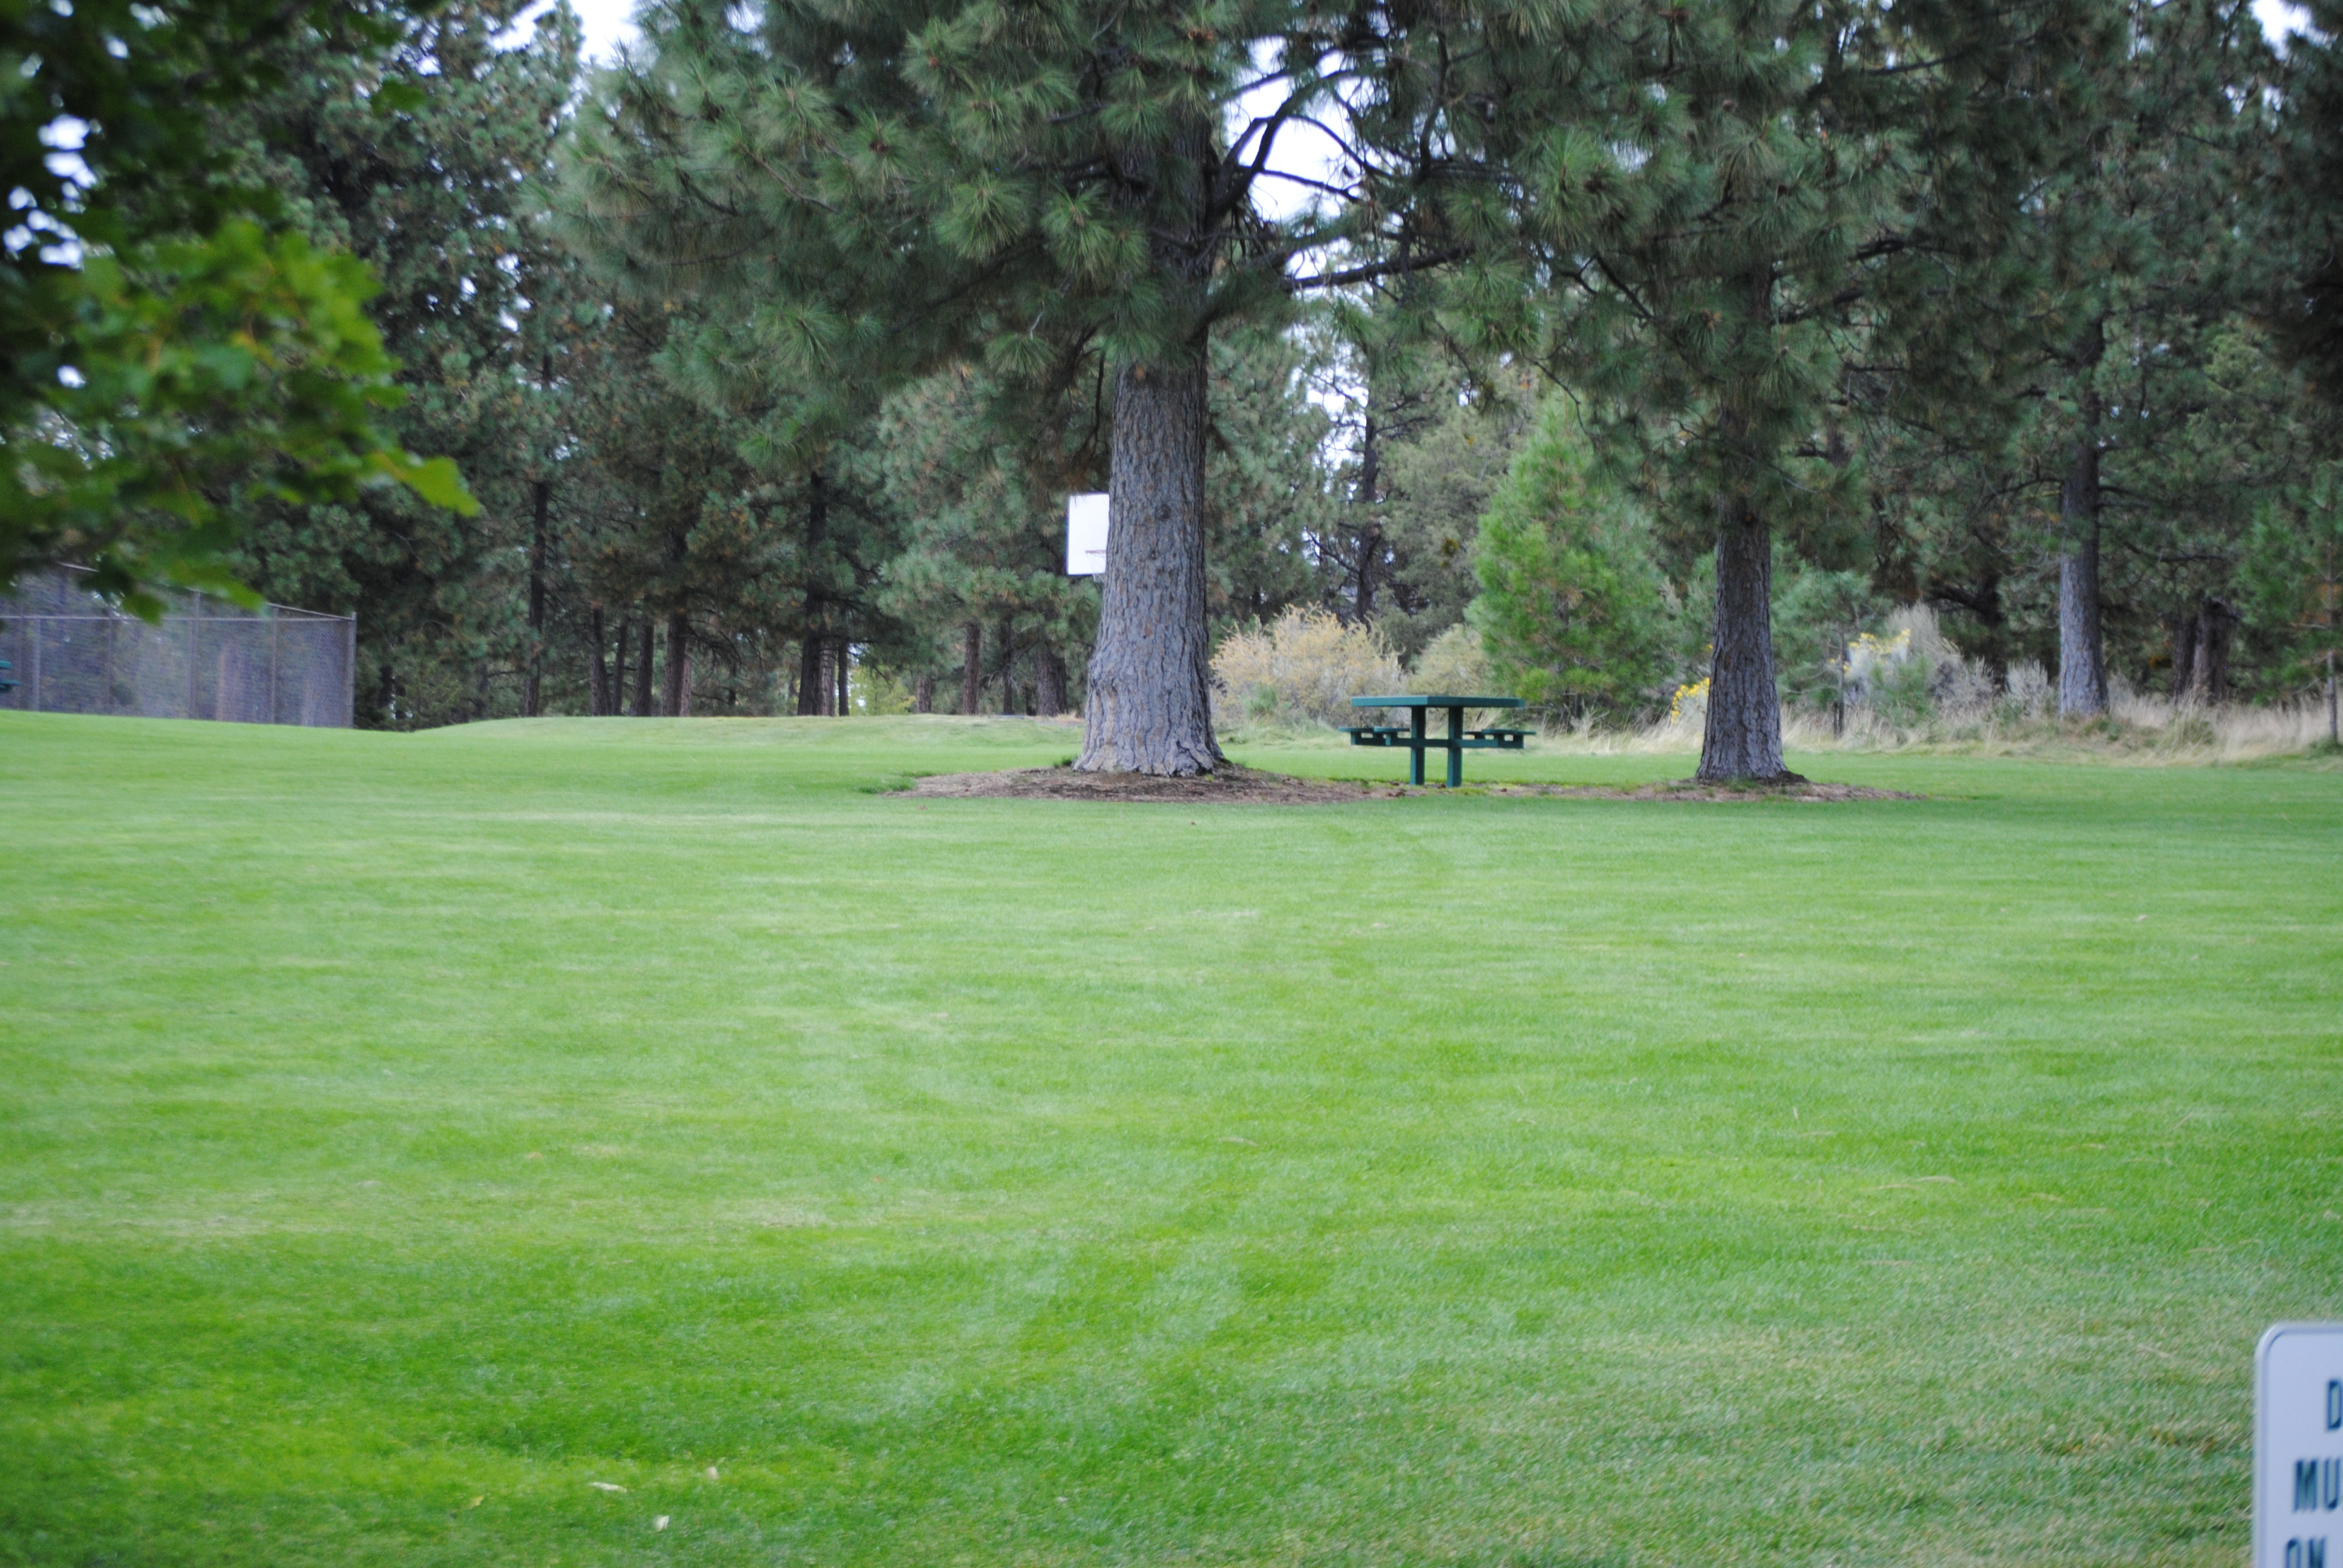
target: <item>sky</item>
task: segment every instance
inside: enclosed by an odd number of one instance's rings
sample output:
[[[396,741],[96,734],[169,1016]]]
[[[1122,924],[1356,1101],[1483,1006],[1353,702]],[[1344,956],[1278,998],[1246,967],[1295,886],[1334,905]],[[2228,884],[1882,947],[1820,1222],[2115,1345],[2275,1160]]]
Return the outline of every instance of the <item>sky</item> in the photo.
[[[630,20],[639,0],[569,0],[579,15],[583,29],[585,52],[589,59],[598,63],[610,62],[619,44],[632,39],[636,35]]]

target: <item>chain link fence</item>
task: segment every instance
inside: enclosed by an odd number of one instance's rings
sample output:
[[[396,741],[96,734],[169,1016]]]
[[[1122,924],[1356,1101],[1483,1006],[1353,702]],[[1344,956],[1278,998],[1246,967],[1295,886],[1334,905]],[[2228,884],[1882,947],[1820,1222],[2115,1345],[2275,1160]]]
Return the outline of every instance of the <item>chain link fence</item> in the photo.
[[[153,625],[118,612],[85,589],[86,571],[65,568],[26,577],[0,603],[0,657],[14,667],[0,673],[15,689],[0,693],[0,709],[347,728],[352,723],[356,619],[269,604],[252,611],[220,598],[197,592],[169,592],[161,623]]]

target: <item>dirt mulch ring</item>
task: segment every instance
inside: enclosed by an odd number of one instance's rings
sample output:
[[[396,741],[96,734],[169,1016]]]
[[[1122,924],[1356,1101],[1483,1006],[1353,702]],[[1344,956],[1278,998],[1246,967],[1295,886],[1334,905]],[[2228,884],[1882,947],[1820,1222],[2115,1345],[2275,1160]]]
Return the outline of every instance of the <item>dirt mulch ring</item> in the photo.
[[[1192,804],[1199,802],[1313,804],[1450,793],[1443,789],[1378,782],[1308,780],[1228,765],[1210,777],[1175,779],[1132,773],[1084,773],[1062,767],[927,776],[904,793],[915,799],[1009,799],[1100,800]],[[1850,785],[1810,782],[1735,787],[1676,780],[1632,788],[1522,784],[1466,785],[1460,793],[1650,801],[1731,802],[1776,799],[1816,802],[1925,799],[1916,794]]]
[[[1301,779],[1229,765],[1209,777],[1167,778],[1135,773],[1079,772],[1066,767],[930,776],[920,779],[908,793],[916,798],[987,798],[1109,800],[1177,803],[1208,802],[1310,804],[1360,800],[1370,792],[1366,785]]]
[[[1817,802],[1925,799],[1924,795],[1865,787],[1805,780],[1784,784],[1719,785],[1689,779],[1666,781],[1631,789],[1593,786],[1497,785],[1487,789],[1492,795],[1534,795],[1569,798],[1697,802],[1734,802],[1775,799]]]

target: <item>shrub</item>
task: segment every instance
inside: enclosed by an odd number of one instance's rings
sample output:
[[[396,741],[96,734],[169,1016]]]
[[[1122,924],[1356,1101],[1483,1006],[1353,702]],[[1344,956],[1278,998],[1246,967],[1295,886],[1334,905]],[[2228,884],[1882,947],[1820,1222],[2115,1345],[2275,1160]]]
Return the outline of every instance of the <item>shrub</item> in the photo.
[[[1427,646],[1416,660],[1408,689],[1418,693],[1476,694],[1488,691],[1494,681],[1480,632],[1469,624],[1456,624],[1444,630]]]
[[[1364,721],[1373,715],[1355,714],[1349,702],[1355,696],[1403,691],[1407,687],[1398,661],[1379,632],[1370,625],[1345,624],[1322,608],[1290,608],[1268,627],[1233,632],[1224,638],[1212,659],[1217,722],[1226,724],[1234,713],[1254,722],[1353,723]]]

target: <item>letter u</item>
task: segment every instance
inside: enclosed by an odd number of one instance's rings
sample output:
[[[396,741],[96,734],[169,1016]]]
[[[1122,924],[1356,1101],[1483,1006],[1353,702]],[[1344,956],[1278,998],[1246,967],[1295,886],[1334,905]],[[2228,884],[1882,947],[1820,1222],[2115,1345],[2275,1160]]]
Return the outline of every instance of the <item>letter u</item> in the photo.
[[[2343,1504],[2343,1458],[2328,1458],[2321,1462],[2321,1502],[2324,1509],[2331,1511]]]

